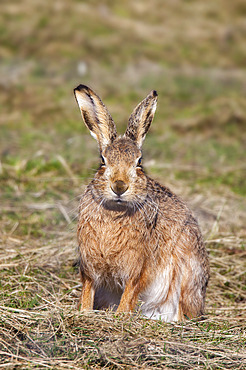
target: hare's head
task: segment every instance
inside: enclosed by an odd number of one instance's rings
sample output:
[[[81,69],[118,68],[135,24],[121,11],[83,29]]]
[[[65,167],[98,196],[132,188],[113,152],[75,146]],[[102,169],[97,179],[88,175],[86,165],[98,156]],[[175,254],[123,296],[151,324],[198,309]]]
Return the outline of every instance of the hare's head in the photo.
[[[107,109],[98,96],[89,88],[83,85],[79,85],[74,91],[85,124],[98,143],[101,159],[101,163],[93,182],[93,188],[94,196],[109,206],[114,208],[141,203],[146,197],[147,190],[146,188],[147,180],[142,168],[141,162],[142,154],[141,150],[143,141],[153,119],[156,107],[157,99],[157,95],[156,91],[152,91],[134,110],[131,114],[125,134],[122,137],[117,135],[115,123]]]

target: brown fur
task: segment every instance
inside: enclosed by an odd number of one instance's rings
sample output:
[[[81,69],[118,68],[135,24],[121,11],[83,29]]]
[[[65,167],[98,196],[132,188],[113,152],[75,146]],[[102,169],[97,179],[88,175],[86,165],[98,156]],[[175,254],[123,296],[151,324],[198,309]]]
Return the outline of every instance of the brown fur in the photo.
[[[148,177],[144,172],[139,161],[142,142],[154,116],[157,94],[153,92],[139,104],[130,117],[128,127],[123,137],[117,137],[112,118],[107,118],[108,113],[101,101],[91,89],[81,86],[74,90],[86,125],[96,136],[103,162],[81,199],[79,213],[78,236],[81,272],[83,287],[79,304],[82,310],[90,310],[94,307],[103,308],[116,305],[118,312],[128,312],[134,310],[139,298],[143,301],[143,312],[150,317],[152,310],[155,318],[159,313],[163,320],[182,320],[186,317],[193,317],[203,314],[206,287],[209,276],[208,258],[198,225],[187,206],[167,188]],[[109,134],[105,131],[109,121]],[[88,101],[88,93],[91,97]]]

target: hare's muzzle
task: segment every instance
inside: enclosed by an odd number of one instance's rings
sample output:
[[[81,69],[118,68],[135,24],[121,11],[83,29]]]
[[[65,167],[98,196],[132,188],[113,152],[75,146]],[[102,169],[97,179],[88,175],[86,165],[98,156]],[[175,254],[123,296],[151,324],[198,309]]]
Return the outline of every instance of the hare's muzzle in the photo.
[[[112,191],[117,195],[120,196],[125,193],[129,186],[123,181],[122,180],[118,180],[114,182],[113,182],[111,186]]]

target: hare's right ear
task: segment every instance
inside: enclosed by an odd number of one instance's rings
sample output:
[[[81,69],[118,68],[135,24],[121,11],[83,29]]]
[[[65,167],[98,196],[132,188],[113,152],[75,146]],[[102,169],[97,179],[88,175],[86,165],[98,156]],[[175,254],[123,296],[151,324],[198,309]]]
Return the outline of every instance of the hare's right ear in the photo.
[[[100,151],[101,151],[115,139],[117,135],[116,128],[115,124],[110,114],[105,106],[102,102],[100,98],[88,87],[84,85],[80,85],[74,89],[74,93],[78,104],[81,111],[82,117],[86,125],[90,131],[92,135],[98,142],[99,147]]]
[[[148,96],[141,102],[138,105],[133,111],[129,119],[128,125],[125,134],[125,136],[131,139],[136,143],[139,148],[141,148],[143,142],[146,134],[148,131],[154,117],[155,112],[157,104],[157,92],[153,89]]]

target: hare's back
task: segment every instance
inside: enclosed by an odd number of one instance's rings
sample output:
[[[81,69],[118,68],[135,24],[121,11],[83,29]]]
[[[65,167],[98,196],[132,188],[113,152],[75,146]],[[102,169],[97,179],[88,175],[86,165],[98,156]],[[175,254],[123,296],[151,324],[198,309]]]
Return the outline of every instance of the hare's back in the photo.
[[[156,207],[157,216],[156,217],[156,231],[165,245],[169,243],[170,247],[173,251],[179,247],[183,253],[202,253],[206,254],[205,248],[201,232],[197,221],[189,207],[175,194],[168,188],[149,178],[148,180],[149,194],[152,204],[152,208]]]

